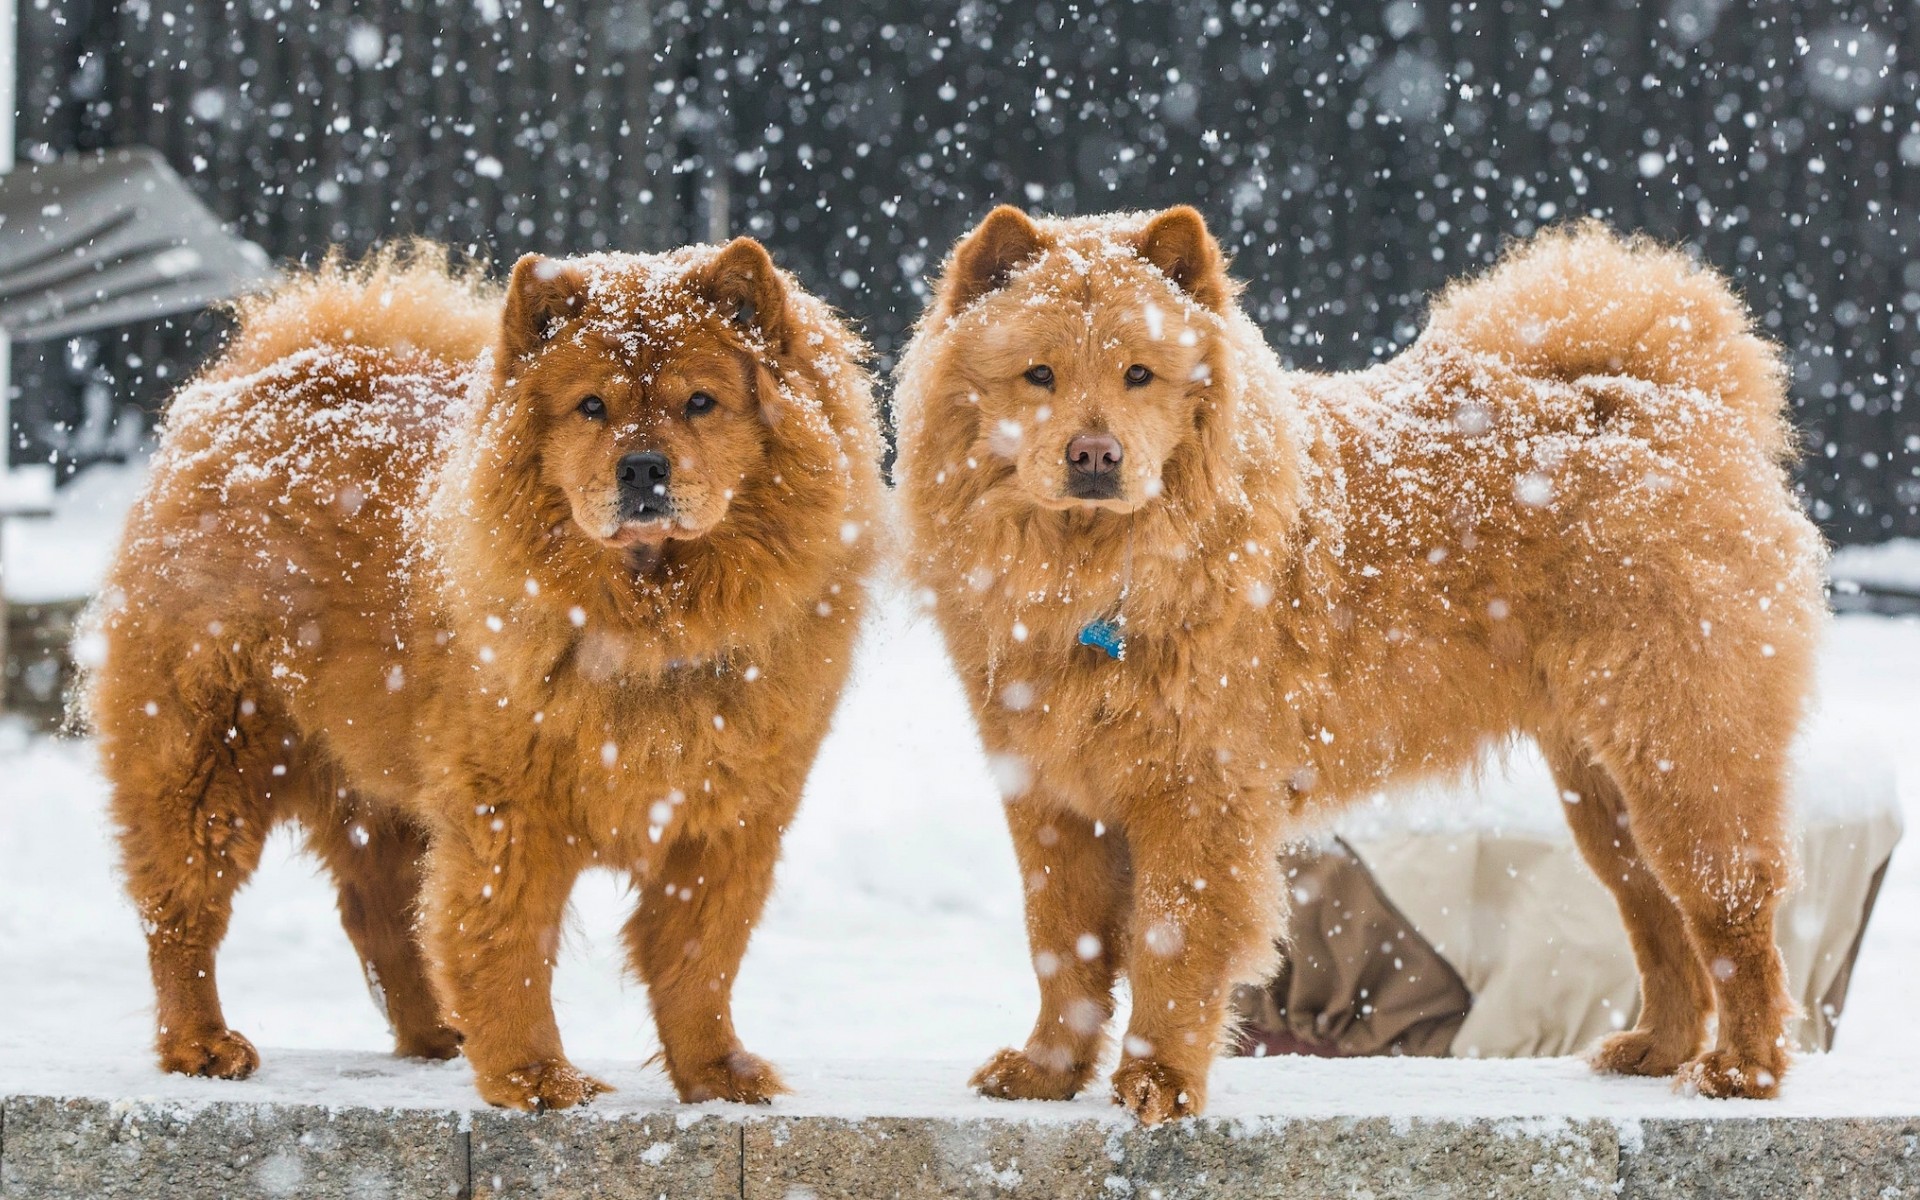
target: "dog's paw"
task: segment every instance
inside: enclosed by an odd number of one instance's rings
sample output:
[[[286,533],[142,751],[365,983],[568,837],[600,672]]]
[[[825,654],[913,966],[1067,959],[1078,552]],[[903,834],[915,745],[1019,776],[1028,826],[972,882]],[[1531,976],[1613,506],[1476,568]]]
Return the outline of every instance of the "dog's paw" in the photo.
[[[163,1034],[158,1043],[159,1063],[163,1070],[181,1074],[236,1080],[244,1079],[252,1075],[260,1063],[259,1053],[245,1037],[229,1028],[190,1034]]]
[[[1588,1061],[1594,1070],[1605,1073],[1642,1076],[1669,1076],[1675,1074],[1684,1063],[1693,1056],[1694,1047],[1690,1045],[1677,1045],[1672,1038],[1663,1038],[1651,1031],[1634,1029],[1609,1035],[1600,1039],[1589,1052]]]
[[[555,1059],[532,1064],[495,1075],[476,1075],[476,1085],[483,1098],[492,1105],[536,1112],[565,1109],[588,1103],[599,1095],[614,1090],[607,1084],[581,1072],[563,1059]]]
[[[1153,1059],[1129,1058],[1122,1063],[1112,1077],[1114,1102],[1134,1114],[1143,1124],[1152,1125],[1198,1114],[1204,1106],[1204,1089],[1201,1082],[1188,1077],[1185,1073]]]
[[[1736,1098],[1769,1099],[1776,1097],[1786,1068],[1786,1056],[1783,1050],[1762,1061],[1755,1061],[1729,1049],[1717,1049],[1703,1053],[1680,1068],[1674,1085],[1678,1089],[1713,1098]]]
[[[428,1030],[416,1032],[404,1032],[396,1034],[395,1057],[431,1060],[449,1060],[461,1052],[462,1037],[454,1030],[445,1026],[436,1026]]]
[[[968,1084],[983,1096],[1016,1100],[1064,1100],[1072,1098],[1083,1088],[1087,1070],[1062,1069],[1037,1062],[1023,1050],[1002,1049],[973,1074]]]
[[[746,1104],[767,1104],[776,1096],[790,1091],[773,1066],[757,1056],[742,1050],[736,1050],[720,1059],[702,1064],[691,1070],[670,1072],[682,1102],[693,1103],[720,1100]]]

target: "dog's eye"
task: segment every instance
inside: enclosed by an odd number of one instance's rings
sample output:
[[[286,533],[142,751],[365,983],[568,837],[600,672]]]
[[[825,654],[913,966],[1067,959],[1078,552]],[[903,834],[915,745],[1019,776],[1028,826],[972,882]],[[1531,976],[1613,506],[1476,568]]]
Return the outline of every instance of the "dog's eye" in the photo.
[[[594,421],[604,421],[607,415],[604,401],[596,395],[590,395],[580,400],[576,410],[582,416]]]
[[[1045,388],[1050,388],[1054,380],[1054,375],[1050,367],[1045,365],[1035,365],[1027,370],[1024,374],[1024,378],[1033,385]]]
[[[1128,387],[1142,387],[1153,379],[1153,372],[1142,364],[1133,364],[1125,370],[1125,380]]]
[[[711,395],[704,392],[695,392],[689,398],[686,404],[686,410],[689,416],[705,413],[713,409],[717,403]]]

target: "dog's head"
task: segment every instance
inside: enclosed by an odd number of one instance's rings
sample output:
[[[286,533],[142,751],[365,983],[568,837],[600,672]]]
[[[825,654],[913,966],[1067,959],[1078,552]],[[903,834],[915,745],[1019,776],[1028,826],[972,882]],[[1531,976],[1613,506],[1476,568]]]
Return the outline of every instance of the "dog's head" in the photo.
[[[1125,513],[1150,505],[1162,494],[1170,462],[1198,441],[1210,411],[1222,316],[1234,300],[1222,253],[1198,212],[1184,205],[1147,218],[1036,223],[1015,207],[1001,206],[957,246],[941,283],[935,316],[949,318],[947,360],[963,375],[987,451],[1014,464],[1009,484],[1033,504],[1054,510],[1101,509]]]
[[[514,266],[504,310],[498,364],[501,384],[524,419],[547,496],[564,497],[565,518],[556,525],[559,536],[581,537],[626,554],[641,571],[659,562],[670,542],[704,539],[726,521],[736,498],[770,476],[768,428],[781,400],[768,363],[784,354],[792,323],[787,285],[759,242],[744,237],[705,257],[680,253],[654,257],[607,255],[561,261],[526,255]]]

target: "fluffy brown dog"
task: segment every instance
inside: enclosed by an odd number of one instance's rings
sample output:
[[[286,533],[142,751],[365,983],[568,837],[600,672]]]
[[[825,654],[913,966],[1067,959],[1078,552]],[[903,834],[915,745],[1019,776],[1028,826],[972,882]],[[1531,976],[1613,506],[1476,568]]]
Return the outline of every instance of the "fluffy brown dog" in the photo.
[[[174,399],[146,495],[135,510],[96,617],[105,650],[90,695],[131,889],[148,931],[163,1067],[182,1072],[242,1078],[258,1055],[223,1019],[213,968],[231,904],[275,823],[296,819],[339,883],[341,913],[404,1055],[448,1057],[462,1041],[486,1100],[515,1107],[568,1107],[604,1088],[564,1059],[549,985],[567,896],[578,872],[594,864],[634,873],[640,897],[625,937],[657,1018],[665,1065],[682,1098],[763,1101],[783,1088],[770,1066],[741,1049],[729,1015],[733,979],[769,887],[779,846],[847,672],[878,497],[877,430],[861,343],[748,239],[659,255],[520,260],[502,298],[422,249],[347,268],[336,261],[241,310],[238,336],[218,362]]]
[[[1282,914],[1275,846],[1314,814],[1400,779],[1467,766],[1486,745],[1529,734],[1552,760],[1581,850],[1618,898],[1643,973],[1641,1019],[1594,1051],[1602,1070],[1684,1076],[1707,1095],[1773,1096],[1787,1064],[1783,970],[1771,936],[1774,908],[1793,871],[1782,818],[1787,747],[1801,713],[1822,618],[1821,542],[1788,493],[1781,365],[1724,283],[1676,253],[1587,226],[1535,238],[1487,276],[1442,295],[1425,336],[1396,360],[1350,376],[1286,373],[1238,305],[1218,247],[1195,211],[1039,222],[1003,206],[958,245],[899,374],[900,470],[914,557],[1009,793],[1007,812],[1023,872],[1042,1011],[1025,1049],[1002,1051],[974,1079],[990,1096],[1066,1098],[1089,1082],[1123,966],[1134,997],[1114,1098],[1148,1122],[1200,1111],[1234,982],[1263,976]],[[1704,1047],[1717,1000],[1718,1045]]]

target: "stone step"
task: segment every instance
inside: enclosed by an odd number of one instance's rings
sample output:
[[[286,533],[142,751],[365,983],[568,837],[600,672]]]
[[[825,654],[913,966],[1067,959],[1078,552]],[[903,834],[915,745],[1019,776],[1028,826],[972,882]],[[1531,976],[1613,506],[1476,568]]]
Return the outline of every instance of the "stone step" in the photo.
[[[533,1116],[489,1110],[12,1095],[0,1110],[0,1195],[10,1200],[243,1198],[321,1200],[434,1200],[535,1197],[623,1200],[809,1200],[959,1197],[1004,1200],[1319,1200],[1326,1197],[1510,1198],[1614,1197],[1887,1197],[1920,1195],[1920,1118],[1714,1117],[1210,1117],[1147,1130],[1115,1116],[1033,1119],[1011,1104],[1005,1117],[844,1117],[661,1107],[651,1112],[583,1111]]]

